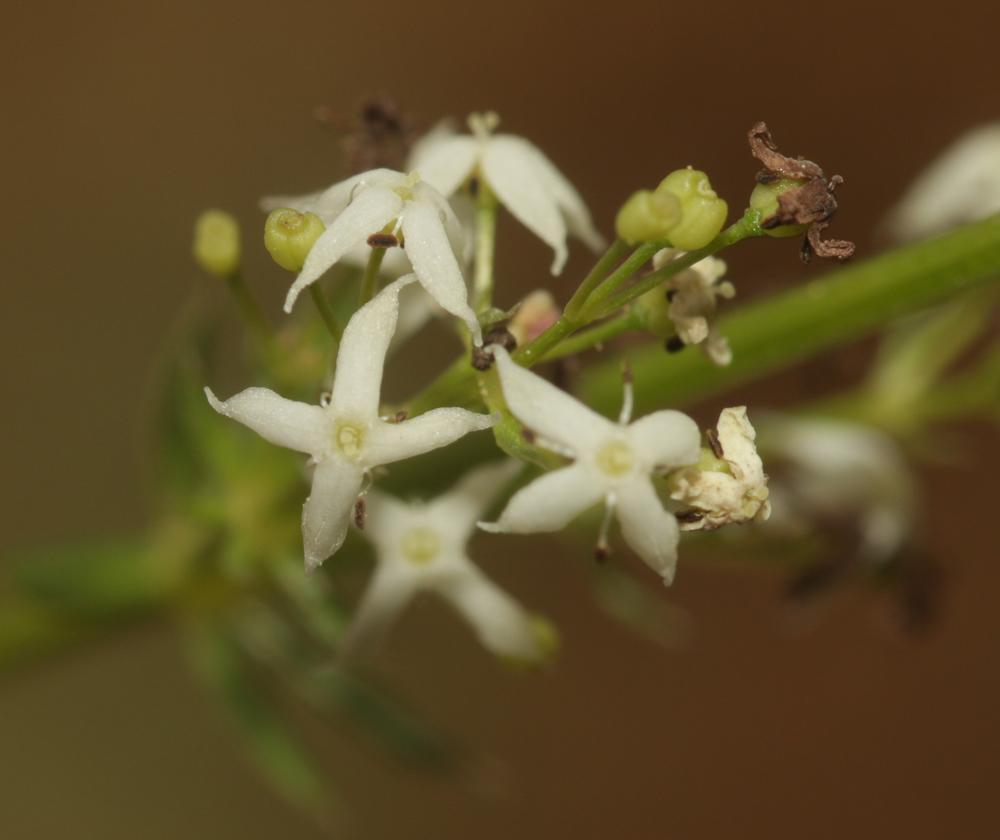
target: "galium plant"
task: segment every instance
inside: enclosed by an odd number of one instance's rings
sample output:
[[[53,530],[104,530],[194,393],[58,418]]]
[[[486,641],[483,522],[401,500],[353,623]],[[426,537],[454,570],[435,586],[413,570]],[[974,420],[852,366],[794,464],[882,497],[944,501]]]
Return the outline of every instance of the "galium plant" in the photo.
[[[309,809],[325,808],[327,789],[310,756],[262,684],[295,695],[318,713],[366,730],[402,757],[438,770],[456,765],[454,744],[391,698],[364,664],[417,593],[429,590],[455,609],[487,653],[506,663],[538,666],[557,654],[556,627],[476,566],[475,556],[541,531],[563,535],[566,562],[594,550],[596,603],[640,633],[662,642],[672,633],[662,587],[708,551],[724,551],[746,567],[788,566],[792,595],[813,595],[841,579],[896,580],[912,624],[930,614],[935,574],[914,533],[919,494],[905,451],[919,452],[935,424],[954,418],[997,414],[1000,350],[980,340],[990,327],[1000,269],[1000,222],[995,195],[972,197],[969,184],[996,183],[1000,166],[990,134],[952,154],[893,217],[902,237],[929,231],[940,195],[942,222],[965,220],[967,226],[834,271],[797,288],[737,308],[739,284],[727,275],[745,239],[798,237],[803,258],[847,259],[855,246],[824,236],[838,205],[833,191],[844,181],[810,161],[781,153],[763,122],[749,130],[750,150],[761,166],[738,217],[712,187],[708,174],[685,164],[623,200],[607,247],[580,195],[556,165],[528,139],[496,132],[499,118],[489,113],[469,117],[470,135],[440,127],[421,139],[392,104],[370,104],[346,145],[358,172],[309,196],[265,198],[264,248],[289,275],[284,315],[264,313],[241,274],[241,230],[230,214],[211,210],[196,222],[194,260],[226,285],[246,330],[248,388],[220,401],[216,338],[228,315],[196,305],[171,344],[161,379],[158,505],[149,529],[134,537],[27,552],[12,563],[12,583],[0,604],[0,669],[4,672],[141,619],[172,613],[185,629],[197,670],[223,701],[255,762],[283,793]],[[859,388],[777,414],[751,404],[728,406],[714,420],[689,406],[871,332],[885,335],[869,376]],[[455,329],[455,361],[397,403],[383,399],[383,369],[408,366],[397,347],[435,310]],[[553,250],[553,262],[538,271],[539,289],[520,299],[495,272],[497,215],[508,211]],[[563,299],[547,278],[564,270],[570,236],[600,255]],[[943,376],[975,342],[980,356],[958,375]],[[371,555],[376,565],[359,595],[359,560]],[[308,289],[313,311],[293,304]]]

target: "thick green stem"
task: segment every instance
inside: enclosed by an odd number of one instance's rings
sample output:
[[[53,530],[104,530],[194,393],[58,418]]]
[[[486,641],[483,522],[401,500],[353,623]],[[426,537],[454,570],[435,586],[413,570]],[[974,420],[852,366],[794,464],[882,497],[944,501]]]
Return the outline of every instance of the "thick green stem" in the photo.
[[[472,302],[474,312],[481,312],[492,304],[494,277],[495,246],[498,205],[496,197],[484,179],[479,178],[476,199],[475,257]]]
[[[669,357],[657,346],[633,353],[631,357],[637,400],[643,411],[666,403],[677,405],[700,399],[793,365],[820,352],[871,333],[896,318],[942,302],[973,288],[1000,280],[1000,214],[929,241],[920,242],[838,270],[821,278],[739,309],[718,322],[719,331],[728,339],[733,351],[733,362],[727,367],[714,366],[700,354],[691,350]],[[610,412],[620,396],[620,375],[617,362],[608,362],[589,369],[578,381],[583,400]]]
[[[330,304],[323,293],[318,283],[313,283],[308,288],[313,301],[318,311],[334,342],[335,349],[338,347],[342,337],[342,330],[335,314]]]
[[[592,348],[623,334],[639,328],[640,324],[638,319],[633,312],[628,311],[624,313],[581,331],[564,340],[544,357],[546,361],[550,361],[579,353]]]

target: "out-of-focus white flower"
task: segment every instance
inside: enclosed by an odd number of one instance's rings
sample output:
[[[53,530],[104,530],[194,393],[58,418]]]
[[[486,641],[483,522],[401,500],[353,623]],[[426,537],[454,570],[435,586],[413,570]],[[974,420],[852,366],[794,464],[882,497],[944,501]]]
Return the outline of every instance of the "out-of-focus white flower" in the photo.
[[[472,135],[457,135],[444,125],[438,127],[414,146],[408,165],[444,195],[450,196],[474,174],[484,179],[501,203],[524,225],[554,250],[552,274],[560,273],[567,257],[566,234],[570,232],[596,251],[603,247],[603,239],[593,226],[589,212],[576,189],[535,145],[520,137],[493,133],[499,122],[496,113],[472,114],[468,121]]]
[[[679,530],[675,517],[663,508],[650,477],[653,472],[696,463],[700,450],[700,431],[692,419],[677,411],[657,411],[630,424],[631,392],[627,386],[625,404],[618,424],[606,419],[550,383],[513,362],[503,348],[494,347],[495,360],[505,398],[512,414],[535,434],[537,444],[575,459],[573,464],[540,477],[512,497],[496,523],[480,523],[480,527],[493,532],[529,533],[560,530],[581,512],[603,500],[606,506],[606,522],[613,512],[620,523],[624,540],[668,585],[674,577]]]
[[[468,302],[468,289],[458,260],[464,253],[464,237],[461,225],[448,202],[438,191],[414,174],[407,175],[384,168],[360,174],[334,185],[324,192],[297,197],[279,196],[264,199],[261,204],[264,209],[287,206],[300,212],[314,212],[328,226],[310,251],[302,270],[288,291],[284,309],[289,312],[301,291],[315,281],[334,264],[365,244],[370,236],[379,233],[392,222],[397,237],[401,234],[406,257],[420,283],[442,308],[465,321],[477,344],[481,341],[479,324]]]
[[[894,236],[903,240],[923,238],[961,224],[981,219],[1000,211],[1000,123],[991,123],[971,130],[952,144],[914,181],[890,216],[889,229]]]
[[[376,491],[366,495],[366,524],[363,532],[376,548],[377,568],[344,639],[342,649],[350,653],[379,636],[418,592],[431,590],[450,602],[472,627],[482,644],[501,657],[526,662],[537,662],[550,652],[545,643],[552,635],[543,631],[544,621],[524,609],[477,568],[468,557],[466,545],[474,531],[476,520],[485,513],[492,501],[519,470],[518,462],[506,461],[474,469],[445,494],[427,502],[408,503]]]
[[[666,285],[669,304],[667,311],[668,316],[675,326],[678,336],[685,345],[698,345],[712,362],[721,366],[728,365],[732,359],[732,353],[726,339],[718,333],[715,323],[719,298],[730,299],[736,294],[732,282],[721,280],[726,272],[726,262],[710,255],[670,278]],[[662,268],[685,252],[667,248],[657,252],[653,261],[655,269]]]
[[[727,524],[766,520],[770,514],[767,479],[762,462],[755,445],[756,432],[748,419],[745,406],[724,409],[721,413],[715,434],[710,439],[714,455],[714,463],[682,468],[671,476],[671,498],[696,511],[700,515],[681,522],[681,530],[711,530]]]
[[[397,322],[399,291],[415,279],[409,275],[391,284],[353,315],[344,332],[337,359],[335,377],[329,403],[316,406],[288,400],[265,388],[249,388],[223,402],[207,388],[206,393],[214,410],[245,425],[269,441],[310,455],[315,466],[311,493],[304,506],[302,526],[306,567],[314,568],[339,549],[344,540],[353,507],[367,475],[374,467],[408,458],[444,446],[472,431],[490,428],[493,418],[457,408],[437,408],[413,419],[396,423],[383,421],[378,415],[385,354]]]
[[[794,526],[796,514],[803,519],[853,520],[858,523],[861,543],[859,549],[860,559],[875,562],[887,561],[905,544],[912,528],[915,514],[915,482],[896,444],[887,436],[873,427],[834,419],[769,415],[758,421],[761,447],[772,457],[783,459],[790,467],[780,481],[772,482],[772,500],[776,515],[772,519],[776,527]]]

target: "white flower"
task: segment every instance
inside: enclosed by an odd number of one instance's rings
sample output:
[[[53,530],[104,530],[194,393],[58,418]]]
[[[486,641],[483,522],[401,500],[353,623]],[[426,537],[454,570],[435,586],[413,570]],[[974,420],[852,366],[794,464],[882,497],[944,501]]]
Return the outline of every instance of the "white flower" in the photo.
[[[315,568],[339,548],[345,537],[352,509],[367,474],[375,467],[411,457],[447,445],[467,433],[492,426],[492,418],[457,408],[439,408],[400,423],[384,422],[378,415],[384,358],[397,321],[399,291],[415,279],[410,275],[391,284],[353,315],[344,332],[337,359],[335,377],[328,405],[315,406],[288,400],[265,388],[250,388],[221,403],[207,388],[208,399],[217,412],[243,423],[269,441],[310,455],[315,464],[311,493],[304,506],[302,526],[306,568]]]
[[[898,238],[906,240],[926,237],[960,224],[978,220],[1000,211],[1000,123],[992,123],[973,129],[953,143],[915,180],[893,212],[889,222],[890,231]]]
[[[289,290],[284,307],[288,313],[301,291],[314,282],[335,263],[366,243],[370,235],[378,233],[393,221],[396,234],[401,233],[406,256],[421,284],[442,308],[465,321],[477,345],[481,341],[479,324],[468,302],[468,290],[456,255],[462,255],[464,239],[461,225],[447,200],[415,174],[407,175],[386,169],[365,172],[334,185],[324,192],[297,197],[282,196],[265,199],[261,204],[264,209],[286,206],[299,211],[316,213],[328,227],[310,250],[302,270]]]
[[[467,556],[466,547],[478,519],[519,470],[518,462],[506,461],[474,469],[445,494],[427,502],[407,503],[379,492],[368,493],[365,536],[374,544],[378,566],[341,645],[349,653],[378,637],[417,593],[432,590],[451,603],[472,627],[482,644],[500,656],[527,662],[537,662],[546,652],[539,618],[527,612],[476,567]]]
[[[890,438],[873,427],[832,419],[770,415],[759,423],[762,444],[769,453],[788,462],[790,470],[771,491],[779,527],[795,526],[794,516],[837,522],[857,521],[861,541],[858,553],[862,559],[873,562],[887,561],[906,543],[912,529],[915,515],[914,480],[897,446]]]
[[[726,265],[723,260],[709,256],[670,278],[666,285],[669,303],[667,314],[675,326],[679,338],[687,345],[699,345],[707,357],[714,363],[721,366],[728,365],[732,359],[732,353],[726,339],[719,334],[714,323],[719,298],[730,299],[736,294],[732,283],[721,279],[726,273]],[[661,268],[685,252],[667,248],[657,252],[653,261],[655,270]]]
[[[525,139],[512,135],[492,133],[499,121],[495,113],[471,115],[468,122],[473,135],[456,135],[445,127],[438,127],[414,147],[408,165],[446,196],[450,196],[475,173],[483,178],[503,205],[524,225],[555,251],[551,270],[554,275],[560,273],[567,257],[566,236],[568,231],[596,251],[603,247],[602,236],[594,229],[588,210],[574,187],[539,149]]]
[[[540,377],[514,363],[501,347],[493,348],[503,393],[513,415],[537,435],[537,444],[574,458],[574,464],[545,474],[514,495],[496,523],[479,523],[488,531],[527,533],[560,530],[582,511],[603,500],[606,506],[606,521],[616,513],[625,540],[634,551],[669,584],[674,576],[679,530],[674,516],[664,509],[651,480],[652,472],[695,463],[700,453],[700,431],[692,419],[677,411],[659,411],[628,424],[631,407],[631,391],[627,388],[625,404],[618,424],[606,419]]]
[[[682,522],[681,530],[711,530],[727,524],[767,520],[770,514],[769,494],[766,475],[755,445],[756,432],[747,417],[746,408],[742,406],[722,410],[714,436],[710,438],[715,457],[723,463],[682,468],[671,476],[671,498],[696,511],[698,517],[691,517]]]

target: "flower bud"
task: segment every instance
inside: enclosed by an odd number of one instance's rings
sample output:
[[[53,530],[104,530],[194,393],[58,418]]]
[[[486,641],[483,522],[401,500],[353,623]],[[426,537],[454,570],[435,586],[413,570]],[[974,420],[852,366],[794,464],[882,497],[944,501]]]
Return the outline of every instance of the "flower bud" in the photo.
[[[226,278],[235,274],[239,267],[241,254],[240,231],[235,217],[225,211],[217,210],[207,210],[196,219],[192,252],[196,263],[205,271],[221,278]]]
[[[656,193],[646,189],[635,193],[628,199],[618,212],[615,223],[616,232],[619,237],[630,245],[647,242],[667,239],[670,232],[681,220],[681,205],[676,197],[668,193]]]
[[[803,181],[794,179],[781,179],[770,183],[758,183],[752,192],[749,201],[750,208],[758,212],[762,221],[772,218],[779,212],[779,196],[792,189],[798,189],[803,185]],[[771,228],[763,228],[767,235],[778,238],[789,237],[800,235],[807,229],[808,225],[798,224],[789,224]]]
[[[325,227],[321,219],[313,213],[303,213],[287,208],[272,211],[265,222],[264,237],[265,247],[275,262],[284,269],[296,273],[301,271],[309,252],[317,240],[325,231]]]
[[[705,172],[688,168],[676,170],[664,178],[655,190],[657,196],[672,195],[679,201],[682,213],[680,221],[670,230],[668,238],[674,247],[687,251],[696,250],[706,246],[719,234],[725,222],[728,210],[727,203],[715,193]]]
[[[560,315],[560,310],[552,294],[546,290],[536,290],[525,297],[508,323],[507,328],[516,340],[518,346],[523,346],[533,340],[557,321]]]

